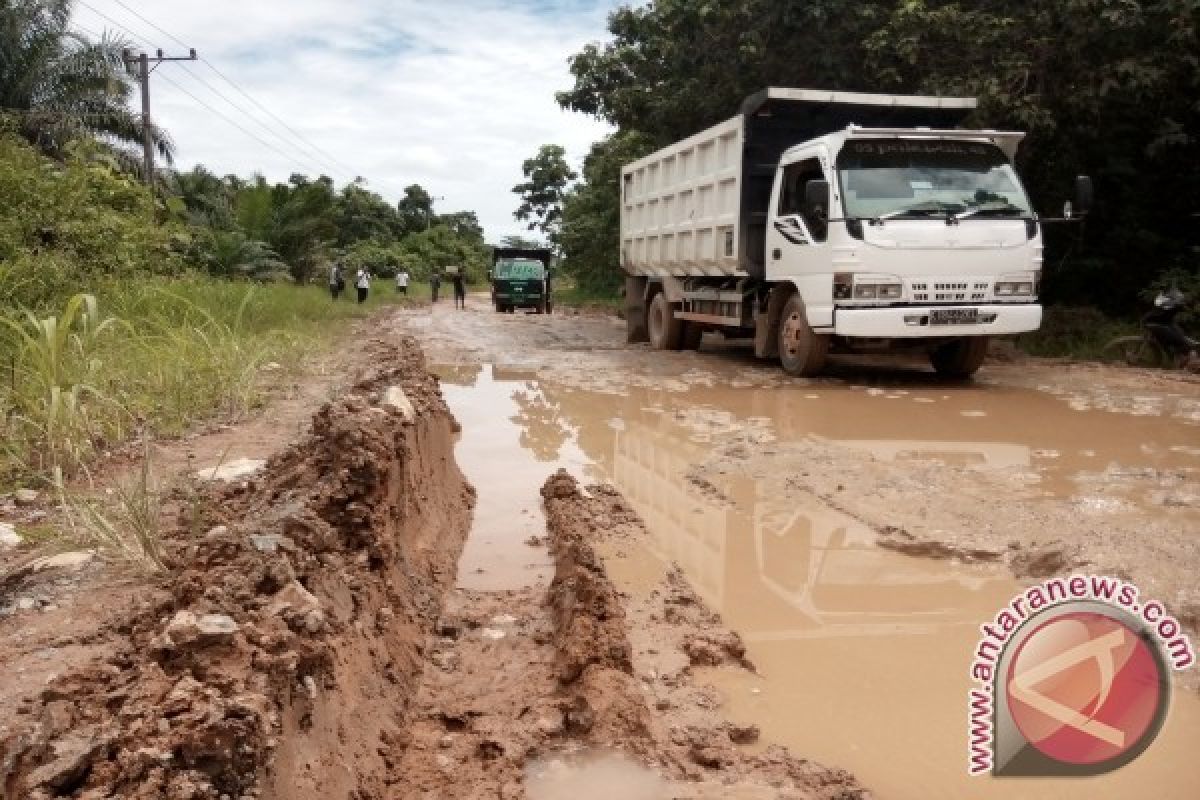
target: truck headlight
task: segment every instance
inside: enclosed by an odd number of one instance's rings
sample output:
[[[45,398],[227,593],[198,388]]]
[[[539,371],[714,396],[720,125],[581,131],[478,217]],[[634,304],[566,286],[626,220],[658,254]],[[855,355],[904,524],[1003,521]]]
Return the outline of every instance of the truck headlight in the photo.
[[[1032,296],[1034,292],[1034,282],[1025,280],[1027,281],[1001,281],[996,283],[994,289],[994,293],[997,297],[1014,296]]]
[[[902,295],[902,285],[898,284],[882,284],[878,286],[879,292],[878,296],[882,299],[899,299]]]
[[[877,296],[877,286],[874,284],[856,284],[854,287],[854,295],[855,299],[875,299]]]

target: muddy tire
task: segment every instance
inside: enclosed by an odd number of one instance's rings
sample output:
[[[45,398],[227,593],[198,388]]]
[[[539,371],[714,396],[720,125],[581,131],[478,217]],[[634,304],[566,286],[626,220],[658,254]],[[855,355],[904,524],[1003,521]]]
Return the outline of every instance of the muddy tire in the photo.
[[[676,317],[665,293],[661,292],[654,295],[647,315],[648,319],[648,330],[650,343],[653,348],[659,350],[678,350],[682,347],[684,322]]]
[[[807,321],[804,305],[800,295],[793,295],[784,306],[779,323],[778,338],[778,349],[780,361],[785,372],[795,376],[812,376],[820,373],[825,366],[831,337],[814,333]]]
[[[681,349],[688,350],[696,350],[700,347],[704,331],[701,325],[697,323],[689,321],[684,321],[683,330],[681,341]]]
[[[501,303],[498,302],[494,303],[495,313],[505,313],[505,306]]]
[[[950,378],[963,379],[969,378],[982,366],[987,354],[989,339],[985,336],[961,338],[938,347],[931,352],[930,357],[931,364],[939,375]]]

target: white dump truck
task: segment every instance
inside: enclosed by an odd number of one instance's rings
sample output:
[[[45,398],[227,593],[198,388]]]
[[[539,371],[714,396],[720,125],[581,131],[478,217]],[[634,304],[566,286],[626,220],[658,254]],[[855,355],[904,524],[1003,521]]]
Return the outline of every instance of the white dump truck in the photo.
[[[872,352],[907,349],[927,353],[937,372],[954,377],[970,377],[985,359],[989,337],[1037,330],[1043,313],[1037,299],[1043,254],[1041,223],[1012,165],[1022,132],[956,129],[976,105],[974,98],[906,96],[769,88],[747,98],[739,115],[622,168],[620,263],[626,275],[625,297],[629,338],[666,350],[698,347],[704,331],[717,330],[729,337],[753,338],[758,357],[779,358],[788,373],[810,376],[823,370],[828,352]],[[1091,201],[1091,180],[1080,176],[1063,218],[1084,215]]]

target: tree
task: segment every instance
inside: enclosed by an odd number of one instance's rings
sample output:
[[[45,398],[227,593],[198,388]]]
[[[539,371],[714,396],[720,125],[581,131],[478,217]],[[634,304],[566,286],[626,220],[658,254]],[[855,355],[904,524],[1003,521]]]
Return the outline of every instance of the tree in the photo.
[[[182,203],[189,219],[194,224],[227,229],[233,226],[232,198],[233,194],[226,182],[199,164],[188,172],[170,171],[167,181],[168,192]]]
[[[523,249],[546,249],[547,245],[544,241],[534,238],[515,235],[506,235],[501,239],[500,246],[504,248]]]
[[[618,259],[620,208],[618,189],[621,166],[652,151],[653,147],[648,137],[636,132],[616,134],[594,145],[584,162],[582,182],[572,189],[565,199],[561,237],[565,271],[574,277],[578,286],[588,292],[599,294],[612,294],[620,283],[622,275]]]
[[[400,232],[400,219],[397,211],[383,197],[355,183],[344,187],[335,200],[335,220],[337,227],[337,245],[344,248],[359,242],[373,240],[391,240]]]
[[[433,213],[433,200],[428,191],[418,184],[414,184],[405,188],[403,197],[398,204],[398,210],[401,235],[406,235],[427,229],[431,224]]]
[[[482,244],[485,238],[484,231],[478,219],[476,212],[472,211],[461,211],[437,216],[437,224],[447,226],[458,236],[466,240]]]
[[[529,230],[538,230],[547,235],[551,242],[555,242],[562,216],[562,204],[568,185],[578,177],[566,162],[564,148],[558,145],[547,144],[540,147],[537,155],[523,162],[522,171],[527,181],[514,187],[512,191],[521,198],[521,203],[514,215],[517,220],[526,221]]]
[[[133,79],[124,65],[123,50],[130,45],[125,40],[107,35],[96,43],[68,29],[73,3],[69,0],[0,0],[0,112],[18,116],[21,134],[47,154],[62,159],[67,143],[84,135],[117,147],[140,145],[143,138],[143,118],[129,109],[129,101],[133,92]],[[174,149],[165,132],[155,126],[150,135],[161,156],[170,163]],[[130,167],[138,162],[131,158]]]

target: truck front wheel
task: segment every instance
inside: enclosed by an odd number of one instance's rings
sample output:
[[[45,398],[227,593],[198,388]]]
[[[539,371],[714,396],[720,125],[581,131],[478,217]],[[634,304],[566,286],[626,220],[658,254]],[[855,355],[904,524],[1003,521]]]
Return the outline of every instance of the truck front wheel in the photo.
[[[682,348],[684,323],[674,315],[673,310],[664,292],[659,292],[654,295],[648,313],[648,332],[651,345],[655,350],[678,350]]]
[[[981,366],[986,357],[989,341],[987,336],[977,336],[973,337],[964,337],[942,345],[934,349],[930,355],[931,364],[939,375],[950,378],[964,379],[972,376]]]
[[[778,349],[781,363],[785,372],[795,376],[811,376],[820,373],[824,367],[831,337],[814,333],[808,323],[803,302],[799,295],[793,295],[787,302],[782,312],[779,325]]]

